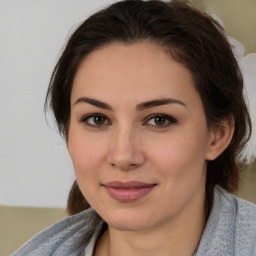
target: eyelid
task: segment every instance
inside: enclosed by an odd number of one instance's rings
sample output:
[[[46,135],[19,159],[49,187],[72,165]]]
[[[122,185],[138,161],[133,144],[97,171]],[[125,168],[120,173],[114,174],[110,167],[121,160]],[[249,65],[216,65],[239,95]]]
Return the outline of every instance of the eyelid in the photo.
[[[159,114],[153,114],[149,116],[144,119],[143,124],[144,125],[152,119],[157,117],[161,117],[167,120],[168,122],[169,120],[169,124],[165,125],[150,125],[150,126],[158,128],[165,128],[171,126],[171,125],[176,123],[178,122],[177,119],[169,115],[163,114],[157,113]]]
[[[147,125],[152,127],[155,128],[165,128],[170,126],[178,122],[177,119],[169,115],[160,113],[155,113],[157,114],[152,114],[146,117],[143,121],[143,125]],[[80,120],[80,122],[84,123],[87,126],[95,128],[101,128],[102,126],[106,126],[111,125],[111,122],[107,116],[103,114],[99,113],[89,113],[91,114],[84,115]],[[169,124],[160,125],[154,124],[156,125],[149,124],[147,123],[151,120],[158,117],[160,117],[165,119],[168,123]],[[96,116],[104,118],[105,120],[103,124],[90,124],[87,120],[91,118],[98,117]],[[107,124],[105,124],[105,121],[107,121]]]
[[[88,114],[82,117],[80,121],[80,122],[85,123],[86,126],[95,127],[95,128],[99,128],[103,126],[110,125],[111,123],[109,119],[106,115],[99,113],[92,113]],[[108,123],[109,124],[101,124],[97,125],[97,124],[94,125],[87,122],[87,121],[89,118],[98,117],[96,116],[104,118]]]

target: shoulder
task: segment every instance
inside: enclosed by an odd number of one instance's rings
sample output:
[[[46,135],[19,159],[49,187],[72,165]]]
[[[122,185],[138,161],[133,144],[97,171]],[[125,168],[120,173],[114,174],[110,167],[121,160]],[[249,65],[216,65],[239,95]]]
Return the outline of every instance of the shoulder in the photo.
[[[251,232],[256,232],[256,204],[249,202],[229,193],[223,189],[219,187],[216,187],[215,190],[214,200],[215,205],[225,213],[228,215],[230,215],[230,219],[235,223],[237,228],[243,228],[249,226],[253,227],[252,228]],[[240,230],[235,230],[238,231]]]
[[[220,188],[218,188],[219,192],[223,198],[223,203],[225,203],[225,207],[226,211],[230,213],[230,226],[232,226],[232,231],[235,251],[237,255],[256,255],[256,205],[252,203],[237,197],[231,194]]]
[[[92,208],[87,210],[73,216],[68,217],[41,232],[26,243],[26,244],[13,254],[13,256],[38,256],[59,255],[63,256],[68,255],[79,255],[84,249],[89,242],[93,234],[103,225],[103,221]]]
[[[256,205],[245,200],[239,198],[229,193],[220,187],[216,186],[214,193],[214,201],[212,210],[207,222],[200,244],[201,249],[207,254],[204,255],[230,255],[249,256],[256,255]],[[209,250],[206,250],[208,246]]]

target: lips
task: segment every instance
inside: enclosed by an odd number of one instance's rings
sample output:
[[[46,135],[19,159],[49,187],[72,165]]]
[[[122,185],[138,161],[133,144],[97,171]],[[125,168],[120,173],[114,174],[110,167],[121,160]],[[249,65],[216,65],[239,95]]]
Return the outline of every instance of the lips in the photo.
[[[126,182],[115,181],[111,182],[110,182],[103,185],[109,195],[114,199],[118,201],[126,203],[136,201],[143,197],[153,190],[155,188],[156,184],[152,184],[135,181]]]

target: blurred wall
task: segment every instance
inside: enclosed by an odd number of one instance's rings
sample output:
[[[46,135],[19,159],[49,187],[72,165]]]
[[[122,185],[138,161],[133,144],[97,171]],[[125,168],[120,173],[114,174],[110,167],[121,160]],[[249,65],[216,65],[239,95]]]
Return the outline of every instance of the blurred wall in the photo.
[[[256,0],[192,0],[193,4],[202,10],[211,10],[215,13],[221,18],[224,23],[225,29],[229,36],[233,37],[239,41],[245,46],[246,54],[252,52],[256,53]]]

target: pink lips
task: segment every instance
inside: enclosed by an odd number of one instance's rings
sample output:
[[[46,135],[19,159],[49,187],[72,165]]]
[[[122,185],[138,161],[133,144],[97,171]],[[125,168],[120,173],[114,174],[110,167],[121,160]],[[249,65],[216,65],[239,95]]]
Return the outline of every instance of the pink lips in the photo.
[[[116,181],[115,181],[104,184],[104,186],[109,195],[113,198],[121,202],[131,202],[135,201],[149,193],[156,185],[157,184],[150,184],[136,181],[124,182]]]

